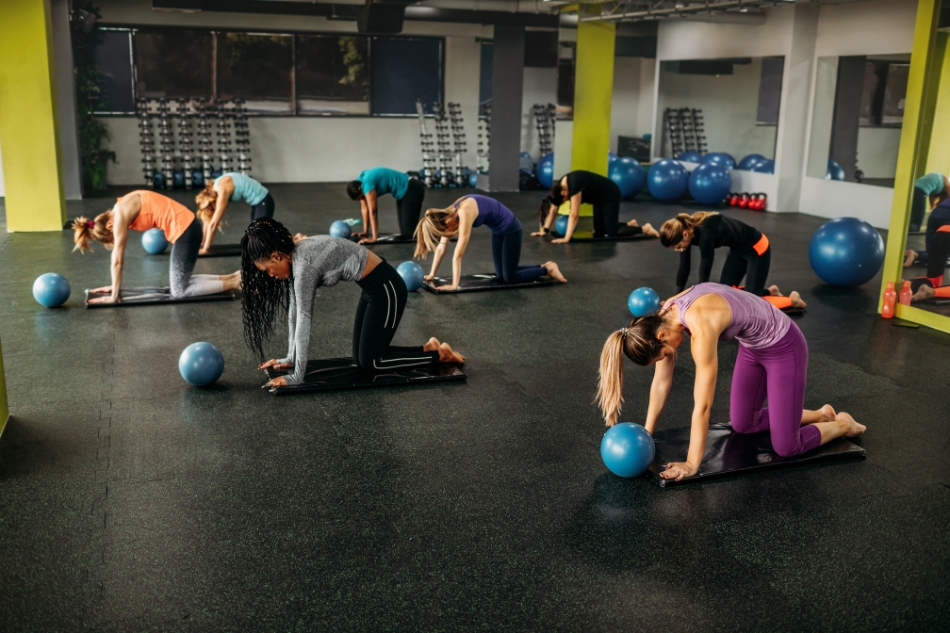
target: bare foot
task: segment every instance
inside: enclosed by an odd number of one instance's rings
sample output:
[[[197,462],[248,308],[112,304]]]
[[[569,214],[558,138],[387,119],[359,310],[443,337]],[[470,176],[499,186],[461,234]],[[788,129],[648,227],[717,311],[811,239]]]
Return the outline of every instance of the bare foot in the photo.
[[[836,420],[845,428],[844,437],[856,437],[862,434],[866,431],[866,426],[857,423],[851,415],[845,412],[837,413]]]
[[[433,351],[438,350],[441,345],[440,341],[433,336],[423,347],[423,351]]]
[[[564,276],[560,271],[558,266],[554,261],[550,261],[542,265],[547,271],[548,275],[558,281],[562,283],[567,283],[567,280]]]
[[[450,346],[446,343],[442,343],[438,349],[439,353],[439,361],[445,363],[463,364],[465,359],[461,354],[454,352]]]
[[[303,240],[308,238],[308,236],[298,232],[292,238],[293,243],[298,243]]]
[[[935,290],[931,285],[924,283],[920,287],[914,295],[912,295],[911,301],[913,302],[927,300],[932,299],[935,295]]]
[[[807,305],[802,299],[800,295],[797,291],[792,291],[789,296],[791,303],[792,307],[798,309],[803,309],[807,307]]]
[[[630,220],[627,224],[627,226],[631,226],[634,227],[639,226],[637,220],[633,219],[634,220]]]
[[[660,234],[650,223],[645,223],[642,227],[643,234],[648,235],[655,238],[659,238]]]
[[[767,288],[768,292],[769,292],[770,296],[783,296],[778,286],[773,284]]]
[[[919,253],[911,249],[907,249],[905,252],[905,256],[903,264],[903,267],[908,267],[912,265],[919,257]]]

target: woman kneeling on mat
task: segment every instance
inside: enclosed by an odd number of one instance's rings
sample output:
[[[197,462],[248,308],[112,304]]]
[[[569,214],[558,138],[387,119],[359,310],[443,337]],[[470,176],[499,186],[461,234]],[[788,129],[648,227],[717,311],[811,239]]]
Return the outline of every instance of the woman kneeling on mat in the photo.
[[[112,286],[90,290],[97,293],[109,292],[111,296],[91,299],[90,303],[117,303],[121,301],[120,290],[123,273],[125,251],[129,230],[144,231],[154,228],[162,229],[167,240],[172,243],[169,278],[171,296],[176,298],[201,296],[241,288],[240,270],[225,276],[193,274],[202,239],[202,229],[194,213],[182,205],[167,197],[147,190],[137,190],[120,198],[111,210],[101,213],[93,221],[80,216],[73,222],[75,250],[92,250],[89,242],[93,240],[100,242],[112,252]]]
[[[950,285],[944,285],[943,279],[948,260],[950,256],[950,223],[938,226],[929,240],[928,248],[927,273],[925,277],[919,277],[911,280],[911,287],[914,293],[911,298],[912,302],[924,301],[932,299],[950,299]]]
[[[411,237],[419,219],[425,195],[425,186],[418,180],[409,178],[406,173],[382,167],[378,167],[361,172],[358,178],[347,185],[347,193],[352,200],[361,202],[363,232],[357,233],[355,237],[361,237],[360,243],[375,243],[378,238],[378,197],[390,193],[396,201],[398,219],[401,237],[409,239]]]
[[[556,263],[550,261],[542,265],[519,266],[522,245],[523,231],[521,223],[508,208],[493,198],[475,194],[460,198],[451,207],[444,209],[429,209],[419,224],[416,232],[417,244],[413,257],[423,260],[431,250],[435,252],[431,272],[424,279],[431,282],[435,278],[451,239],[457,236],[458,240],[454,250],[452,284],[437,287],[438,290],[457,290],[461,277],[461,262],[471,236],[471,228],[484,225],[492,231],[492,251],[496,277],[505,284],[525,283],[547,275],[563,283],[567,282]]]
[[[698,212],[691,214],[680,214],[664,223],[660,230],[660,240],[663,245],[680,253],[680,263],[676,280],[676,291],[681,292],[686,286],[691,267],[691,246],[696,246],[700,249],[699,283],[709,282],[716,247],[729,247],[729,254],[721,272],[720,283],[738,288],[745,276],[746,280],[745,291],[764,298],[780,309],[794,308],[801,309],[807,306],[798,293],[793,291],[788,297],[783,296],[777,286],[765,287],[770,267],[771,250],[768,238],[754,227],[716,212]]]
[[[229,203],[244,201],[251,206],[250,221],[266,217],[273,217],[275,204],[273,197],[265,187],[253,178],[237,172],[226,172],[216,179],[207,183],[205,187],[196,197],[198,208],[196,215],[204,224],[204,234],[199,255],[207,254],[209,250],[216,232],[220,227]]]
[[[289,348],[286,358],[264,362],[258,367],[293,370],[286,376],[276,377],[266,384],[271,387],[299,384],[304,381],[308,359],[313,303],[317,288],[333,286],[341,281],[354,281],[361,287],[361,295],[357,306],[352,347],[354,361],[363,372],[372,373],[443,363],[462,363],[465,359],[448,345],[432,337],[424,346],[400,347],[390,345],[405,309],[408,292],[400,275],[387,262],[365,248],[345,239],[328,236],[315,236],[296,241],[282,224],[270,218],[252,222],[242,239],[242,271],[245,281],[242,303],[245,339],[251,348],[264,358],[263,345],[273,328],[278,308],[288,304]]]
[[[622,226],[619,221],[619,213],[622,196],[619,186],[608,178],[589,171],[577,170],[567,174],[552,186],[547,197],[543,199],[538,210],[538,217],[543,223],[540,231],[531,233],[532,236],[543,236],[549,232],[558,212],[558,208],[567,200],[571,202],[566,233],[563,237],[552,240],[552,243],[566,243],[570,241],[579,220],[580,204],[586,203],[593,205],[594,237],[605,237],[630,236],[642,233],[654,237],[660,236],[650,224],[645,224],[641,228],[634,219]]]
[[[779,310],[744,291],[713,283],[702,283],[668,300],[658,314],[633,319],[628,326],[611,334],[601,354],[598,402],[608,427],[616,424],[623,403],[622,390],[625,356],[641,366],[656,364],[644,429],[652,434],[670,393],[677,350],[686,334],[691,337],[691,351],[696,368],[690,442],[686,461],[667,464],[660,477],[678,480],[696,475],[704,454],[718,373],[718,341],[738,339],[739,349],[732,380],[730,406],[732,429],[739,433],[770,432],[773,449],[781,456],[787,457],[805,453],[838,437],[856,437],[867,429],[845,412],[837,413],[828,403],[816,411],[803,410],[809,347],[794,321]]]

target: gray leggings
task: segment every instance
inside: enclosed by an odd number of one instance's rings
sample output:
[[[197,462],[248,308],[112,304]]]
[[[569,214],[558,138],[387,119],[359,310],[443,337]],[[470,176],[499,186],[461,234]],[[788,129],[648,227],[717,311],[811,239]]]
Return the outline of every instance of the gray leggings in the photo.
[[[224,290],[223,282],[219,280],[217,275],[194,275],[193,271],[197,260],[203,236],[201,224],[196,218],[173,245],[171,250],[169,278],[172,297],[191,297],[217,293]]]

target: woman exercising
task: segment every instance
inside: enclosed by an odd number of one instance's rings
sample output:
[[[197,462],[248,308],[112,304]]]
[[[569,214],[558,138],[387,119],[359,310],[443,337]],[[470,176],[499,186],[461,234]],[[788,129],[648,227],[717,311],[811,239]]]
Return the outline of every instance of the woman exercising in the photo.
[[[660,236],[650,224],[645,224],[641,228],[634,219],[622,226],[619,222],[619,211],[622,198],[619,186],[608,178],[589,171],[577,170],[568,173],[552,186],[547,197],[542,200],[538,212],[538,217],[543,223],[540,231],[531,233],[532,236],[543,236],[549,232],[558,212],[558,208],[566,199],[571,202],[566,233],[562,238],[554,239],[551,243],[565,243],[569,242],[576,228],[579,218],[580,204],[585,203],[593,205],[594,237],[607,237],[630,236],[642,233],[654,237]]]
[[[288,375],[274,378],[266,384],[271,387],[299,384],[304,381],[308,357],[314,297],[318,288],[332,286],[341,281],[354,281],[360,286],[361,295],[357,306],[352,347],[353,358],[362,372],[373,373],[430,365],[440,362],[461,364],[465,359],[448,345],[432,337],[424,346],[400,347],[390,345],[405,309],[408,292],[400,275],[387,262],[365,248],[345,239],[328,236],[315,236],[295,241],[288,230],[276,220],[266,218],[252,222],[242,239],[242,271],[245,281],[242,303],[245,341],[264,359],[263,345],[273,328],[278,307],[288,305],[289,347],[286,358],[264,362],[258,367],[293,370]]]
[[[932,211],[928,218],[925,236],[925,250],[919,252],[908,248],[905,253],[904,267],[908,267],[917,262],[924,264],[929,264],[930,260],[929,255],[933,238],[940,229],[945,226],[950,225],[950,200],[945,196],[940,196],[940,202]]]
[[[661,225],[660,240],[663,245],[680,253],[680,263],[676,279],[676,292],[684,291],[691,269],[691,246],[697,246],[700,252],[699,283],[709,282],[716,248],[725,246],[730,249],[721,273],[720,284],[737,287],[746,278],[745,291],[764,298],[780,309],[789,308],[801,309],[807,307],[798,292],[793,291],[788,297],[782,296],[777,286],[773,285],[766,289],[765,285],[770,268],[771,250],[768,238],[754,227],[716,212],[699,212],[691,214],[680,214]]]
[[[936,172],[927,174],[915,181],[912,202],[909,230],[914,233],[920,230],[926,211],[933,209],[936,204],[950,195],[950,181],[945,175]]]
[[[237,172],[227,172],[218,178],[207,183],[205,187],[196,197],[198,208],[196,214],[204,224],[204,234],[199,254],[206,254],[209,250],[216,232],[221,224],[229,202],[245,202],[251,206],[250,221],[266,217],[273,217],[275,204],[273,197],[265,187],[253,178]]]
[[[113,208],[98,215],[93,221],[81,216],[73,222],[75,250],[83,251],[92,250],[89,242],[93,240],[100,242],[112,252],[111,262],[112,286],[93,289],[93,293],[110,293],[110,296],[90,299],[90,303],[117,303],[121,301],[120,291],[123,274],[125,251],[129,230],[144,231],[154,228],[162,229],[167,240],[172,243],[169,278],[171,297],[194,297],[241,288],[240,270],[225,276],[193,274],[202,238],[202,231],[194,213],[182,205],[167,197],[147,190],[137,190],[119,198]]]
[[[469,241],[473,227],[486,226],[492,231],[492,254],[497,278],[507,284],[530,282],[544,275],[548,275],[563,283],[568,282],[553,260],[540,266],[536,265],[526,266],[519,265],[522,245],[523,231],[521,223],[508,208],[493,198],[477,194],[465,196],[446,209],[429,209],[419,223],[416,233],[417,244],[413,257],[423,260],[431,250],[435,252],[430,274],[424,277],[427,282],[435,278],[451,239],[458,236],[453,257],[453,277],[452,284],[436,287],[440,290],[457,290],[461,277],[461,262]]]
[[[802,454],[841,436],[855,437],[867,430],[845,412],[838,413],[828,404],[815,411],[803,410],[808,358],[808,345],[797,325],[785,314],[747,292],[714,283],[702,283],[666,301],[659,314],[632,319],[628,326],[611,334],[601,352],[598,402],[608,427],[616,425],[623,401],[624,355],[640,366],[656,364],[644,428],[652,434],[670,393],[677,350],[686,335],[691,337],[691,351],[696,367],[690,442],[686,461],[667,464],[660,477],[678,481],[696,474],[704,455],[718,372],[718,341],[738,339],[739,350],[733,374],[730,399],[730,412],[733,430],[740,433],[770,432],[773,450],[784,457]],[[769,407],[762,408],[767,397]]]
[[[357,179],[347,184],[347,193],[352,200],[361,202],[362,221],[363,231],[354,236],[362,238],[359,243],[375,243],[378,238],[378,197],[390,193],[396,201],[401,238],[410,238],[419,220],[425,195],[425,186],[418,180],[409,178],[406,173],[382,167],[376,167],[362,172]]]

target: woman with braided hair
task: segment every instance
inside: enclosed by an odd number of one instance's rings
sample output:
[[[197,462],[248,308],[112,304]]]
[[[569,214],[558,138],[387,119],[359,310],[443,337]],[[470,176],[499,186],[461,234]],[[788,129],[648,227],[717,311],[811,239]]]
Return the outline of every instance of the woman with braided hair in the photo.
[[[391,265],[374,253],[349,240],[324,235],[297,239],[278,221],[266,217],[251,223],[242,239],[242,273],[244,280],[242,307],[245,341],[264,360],[263,346],[272,330],[280,306],[287,306],[289,331],[287,357],[261,362],[259,369],[272,368],[291,371],[266,383],[271,387],[299,384],[305,379],[310,339],[313,304],[317,288],[333,286],[342,281],[354,281],[361,287],[361,294],[356,312],[352,348],[354,361],[363,373],[375,373],[439,363],[464,363],[464,357],[433,337],[424,346],[404,347],[390,345],[405,309],[408,292],[402,278]]]
[[[828,404],[815,411],[803,409],[808,357],[807,343],[797,325],[777,308],[747,292],[719,284],[701,283],[668,300],[658,314],[636,318],[626,327],[611,334],[601,352],[598,402],[608,427],[616,424],[623,402],[622,389],[625,356],[641,366],[656,365],[644,427],[652,434],[671,390],[676,352],[686,335],[691,338],[691,351],[696,367],[690,443],[685,462],[669,463],[659,476],[678,481],[696,474],[704,455],[718,372],[718,341],[735,339],[740,343],[730,393],[730,411],[733,430],[739,433],[769,431],[774,451],[784,457],[801,454],[839,437],[856,437],[867,429],[845,412],[837,412]]]

